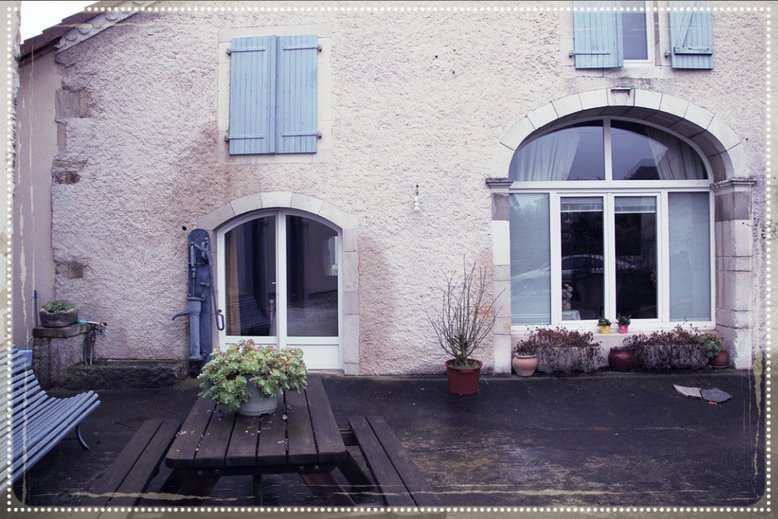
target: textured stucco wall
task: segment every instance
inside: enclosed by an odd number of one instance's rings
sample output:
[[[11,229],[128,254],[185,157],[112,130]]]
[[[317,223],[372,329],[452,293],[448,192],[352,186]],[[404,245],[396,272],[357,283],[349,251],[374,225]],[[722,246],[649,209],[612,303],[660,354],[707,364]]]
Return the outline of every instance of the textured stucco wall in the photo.
[[[283,191],[300,193],[333,203],[359,218],[360,369],[364,374],[441,372],[445,355],[438,347],[424,311],[436,309],[444,272],[460,269],[463,255],[491,268],[491,198],[483,179],[507,175],[497,140],[513,123],[531,111],[566,95],[620,84],[684,98],[723,118],[743,140],[749,168],[737,175],[762,176],[764,155],[764,14],[752,13],[715,13],[716,70],[674,73],[659,65],[635,77],[571,70],[566,40],[572,15],[566,12],[351,12],[141,13],[58,56],[65,89],[80,93],[81,111],[62,120],[67,142],[56,159],[77,169],[79,183],[52,185],[54,261],[58,264],[57,294],[79,302],[85,314],[109,322],[110,336],[97,350],[102,357],[182,358],[187,350],[186,322],[169,320],[186,305],[185,251],[186,231],[198,218],[235,199],[260,192]],[[218,134],[218,42],[220,29],[320,24],[328,29],[332,44],[329,92],[331,111],[331,151],[327,160],[258,164],[222,164],[216,159],[224,137]],[[754,219],[762,217],[763,180],[755,187]],[[421,211],[412,211],[414,185],[419,184]],[[492,366],[491,344],[479,356]]]

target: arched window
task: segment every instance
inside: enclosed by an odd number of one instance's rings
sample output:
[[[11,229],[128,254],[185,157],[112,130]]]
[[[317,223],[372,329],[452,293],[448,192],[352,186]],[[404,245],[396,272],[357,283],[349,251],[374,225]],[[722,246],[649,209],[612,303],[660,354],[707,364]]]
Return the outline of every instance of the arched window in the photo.
[[[511,309],[513,325],[572,324],[629,314],[636,326],[689,321],[702,324],[713,322],[711,196],[706,164],[690,143],[660,128],[623,119],[606,118],[584,121],[548,131],[529,139],[516,151],[510,166],[511,189],[510,206],[511,252]]]

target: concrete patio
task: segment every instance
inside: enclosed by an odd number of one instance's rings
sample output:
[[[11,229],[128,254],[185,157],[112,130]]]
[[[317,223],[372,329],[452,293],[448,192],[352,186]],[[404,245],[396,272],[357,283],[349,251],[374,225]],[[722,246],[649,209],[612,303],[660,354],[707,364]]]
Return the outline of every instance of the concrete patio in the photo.
[[[663,374],[633,373],[561,377],[537,376],[527,379],[512,377],[482,379],[479,395],[463,398],[446,393],[446,378],[348,377],[323,375],[323,382],[339,425],[345,426],[350,415],[383,414],[446,506],[750,506],[764,495],[764,385],[752,372],[728,370],[721,372],[707,371]],[[102,404],[81,427],[91,450],[85,452],[71,436],[64,440],[15,487],[16,494],[31,506],[75,506],[145,419],[151,417],[185,417],[197,396],[196,380],[188,379],[174,388],[147,390],[99,390]],[[263,506],[320,505],[296,475],[263,477]],[[206,506],[253,506],[250,477],[220,479]],[[716,407],[675,393],[673,384],[706,388],[717,387],[731,394],[733,399]],[[169,496],[150,495],[142,504],[177,505]],[[381,504],[376,496],[361,498],[365,507]],[[166,475],[164,467],[152,483],[152,493]]]

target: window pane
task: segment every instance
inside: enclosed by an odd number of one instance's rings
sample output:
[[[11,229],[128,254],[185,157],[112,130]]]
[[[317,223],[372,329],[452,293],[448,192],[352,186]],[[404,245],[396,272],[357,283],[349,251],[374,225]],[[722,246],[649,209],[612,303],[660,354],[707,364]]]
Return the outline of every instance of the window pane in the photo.
[[[603,222],[603,205],[601,197],[566,197],[561,199],[561,232],[562,320],[595,319],[602,315],[604,308]]]
[[[710,277],[710,242],[709,193],[668,193],[669,212],[670,286],[670,319],[674,321],[693,320],[710,321],[711,294]]]
[[[616,313],[642,319],[657,318],[657,234],[656,201],[655,197],[616,197],[614,221],[615,228],[616,280]]]
[[[276,336],[276,264],[276,220],[274,215],[249,221],[227,232],[225,236],[226,282],[226,330],[228,335],[239,336]]]
[[[298,337],[333,337],[338,335],[338,285],[337,266],[334,262],[334,243],[338,233],[329,227],[311,219],[295,216],[287,216],[287,335]]]
[[[510,232],[511,254],[511,311],[513,324],[548,324],[551,320],[550,281],[549,194],[515,194],[510,196]]]
[[[604,180],[604,158],[603,129],[601,121],[594,121],[571,126],[540,137],[523,146],[513,157],[510,167],[510,179],[521,181]]]
[[[647,35],[646,16],[645,12],[625,12],[621,14],[623,35],[623,51],[625,60],[644,60],[648,59]],[[638,8],[645,7],[645,3],[641,1],[625,1],[619,3],[620,6],[628,8]]]
[[[689,180],[706,178],[704,167],[699,155],[686,143],[671,135],[658,129],[623,121],[615,121],[611,121],[611,134],[614,180]]]

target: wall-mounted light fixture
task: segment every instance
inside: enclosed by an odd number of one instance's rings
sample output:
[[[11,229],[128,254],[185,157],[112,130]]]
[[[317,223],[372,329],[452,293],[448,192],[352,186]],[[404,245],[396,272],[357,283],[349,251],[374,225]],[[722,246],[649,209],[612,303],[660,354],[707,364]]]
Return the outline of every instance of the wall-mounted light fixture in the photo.
[[[413,211],[420,211],[419,198],[419,185],[417,184],[415,188]]]

